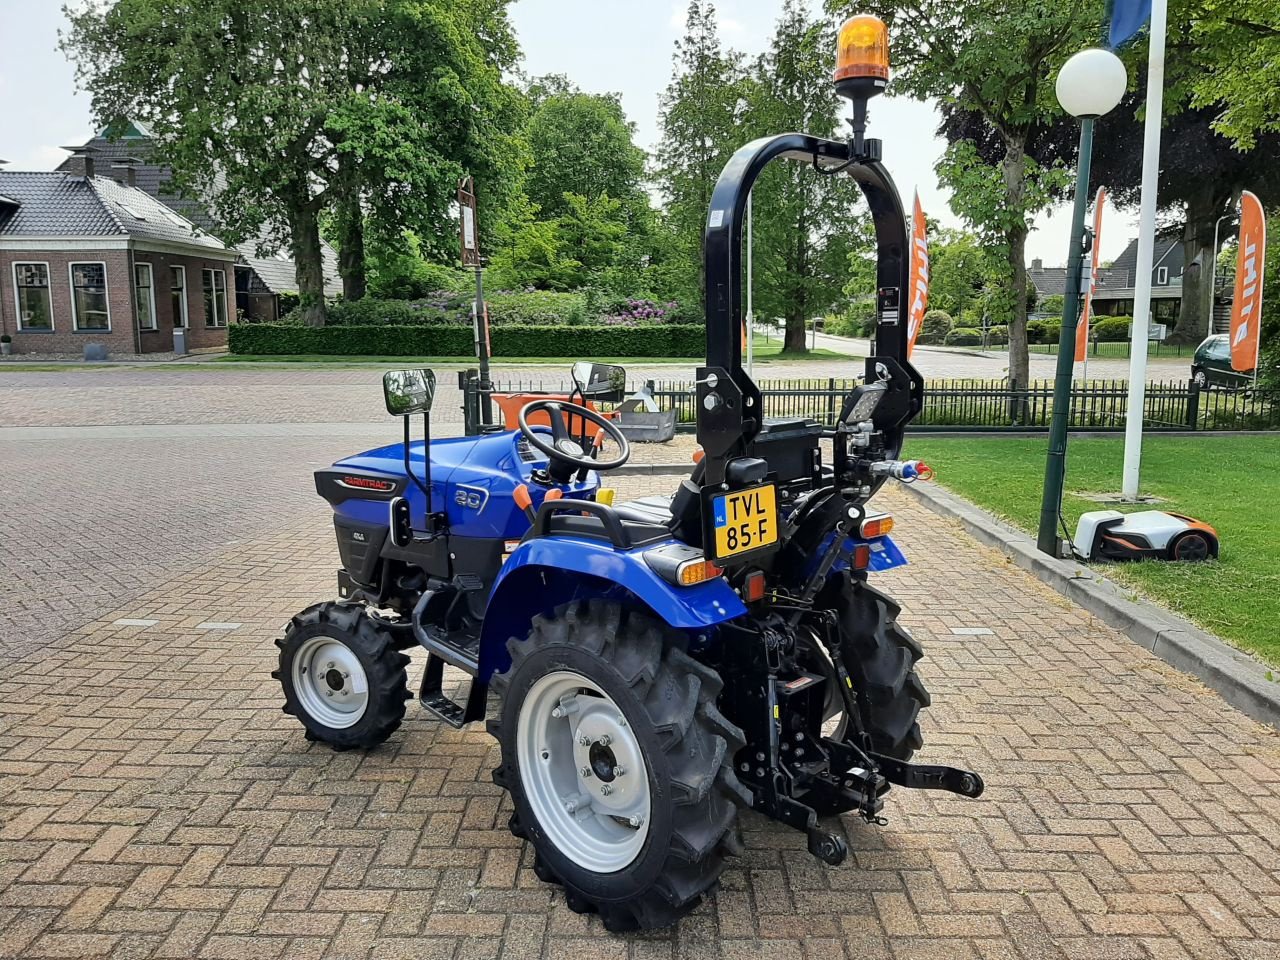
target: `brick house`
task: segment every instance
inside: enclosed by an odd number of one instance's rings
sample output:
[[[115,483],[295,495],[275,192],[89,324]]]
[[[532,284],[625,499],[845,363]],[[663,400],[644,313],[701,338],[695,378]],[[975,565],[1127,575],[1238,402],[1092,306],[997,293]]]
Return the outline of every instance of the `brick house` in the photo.
[[[225,347],[228,321],[235,316],[233,273],[237,253],[169,208],[129,183],[96,175],[92,158],[81,156],[79,169],[48,172],[0,172],[0,332],[12,336],[13,352],[82,354],[86,342],[100,343],[116,354],[172,351],[175,327],[186,330],[188,349]]]
[[[206,232],[216,233],[218,227],[201,202],[177,193],[172,186],[172,172],[168,166],[152,161],[155,151],[155,140],[146,125],[133,120],[117,130],[104,129],[80,147],[58,169],[74,173],[86,154],[94,158],[99,170],[126,168],[131,183]],[[234,247],[238,257],[230,281],[234,277],[232,311],[233,318],[238,311],[251,320],[274,321],[283,313],[281,298],[298,294],[294,259],[265,228],[259,234]],[[329,244],[322,241],[322,266],[326,296],[332,298],[343,293],[336,252]]]

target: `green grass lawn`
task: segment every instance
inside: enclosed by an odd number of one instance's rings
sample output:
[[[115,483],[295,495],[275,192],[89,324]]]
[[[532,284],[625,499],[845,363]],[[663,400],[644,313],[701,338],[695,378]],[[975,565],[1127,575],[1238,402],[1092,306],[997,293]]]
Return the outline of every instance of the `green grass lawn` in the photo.
[[[1105,574],[1275,665],[1280,665],[1280,436],[1147,438],[1143,447],[1142,492],[1168,500],[1153,507],[1124,505],[1115,509],[1166,509],[1200,518],[1217,529],[1221,538],[1221,559],[1206,564],[1179,564],[1150,561],[1104,565]],[[937,471],[938,482],[1032,534],[1038,525],[1047,440],[1014,438],[934,439],[918,437],[908,440],[907,454],[927,460]],[[1119,488],[1123,455],[1123,438],[1069,440],[1064,514],[1072,534],[1081,512],[1112,508],[1081,497],[1080,493],[1116,492]]]

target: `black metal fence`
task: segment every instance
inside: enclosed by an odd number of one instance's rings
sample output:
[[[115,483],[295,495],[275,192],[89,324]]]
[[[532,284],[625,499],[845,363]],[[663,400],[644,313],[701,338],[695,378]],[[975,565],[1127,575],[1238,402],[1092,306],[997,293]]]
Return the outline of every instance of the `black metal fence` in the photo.
[[[1007,380],[946,379],[927,382],[923,412],[912,425],[912,431],[952,431],[1047,430],[1053,410],[1053,381],[1040,379],[1021,389]],[[1145,393],[1144,424],[1147,431],[1258,430],[1280,429],[1280,391],[1261,389],[1222,390],[1202,389],[1187,381],[1149,382]],[[809,418],[833,426],[846,396],[861,381],[838,378],[758,380],[763,398],[763,415],[774,418]],[[1068,428],[1078,431],[1123,431],[1128,407],[1128,384],[1121,380],[1091,380],[1073,385]],[[681,430],[691,430],[696,419],[694,386],[689,381],[652,381],[652,394],[661,409],[676,409]],[[567,392],[567,384],[537,379],[495,383],[498,392]],[[631,383],[629,393],[643,384]]]

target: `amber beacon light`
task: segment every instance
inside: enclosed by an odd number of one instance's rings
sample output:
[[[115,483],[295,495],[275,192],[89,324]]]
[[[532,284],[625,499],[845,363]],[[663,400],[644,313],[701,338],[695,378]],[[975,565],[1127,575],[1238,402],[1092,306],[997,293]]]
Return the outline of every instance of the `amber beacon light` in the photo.
[[[834,77],[838,89],[848,86],[861,87],[864,97],[870,87],[878,92],[886,85],[889,75],[889,48],[887,27],[883,21],[873,15],[857,15],[846,20],[839,30],[837,60]]]

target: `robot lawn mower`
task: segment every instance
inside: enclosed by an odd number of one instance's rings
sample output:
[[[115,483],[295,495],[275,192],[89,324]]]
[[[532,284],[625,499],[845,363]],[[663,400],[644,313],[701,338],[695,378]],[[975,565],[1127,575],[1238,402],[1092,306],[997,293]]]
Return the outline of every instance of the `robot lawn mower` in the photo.
[[[1151,559],[1192,562],[1216,559],[1219,552],[1219,539],[1216,530],[1204,522],[1186,516],[1160,511],[1145,511],[1126,514],[1113,510],[1087,512],[1079,518],[1074,543],[1075,554],[1082,560],[1128,560]]]

